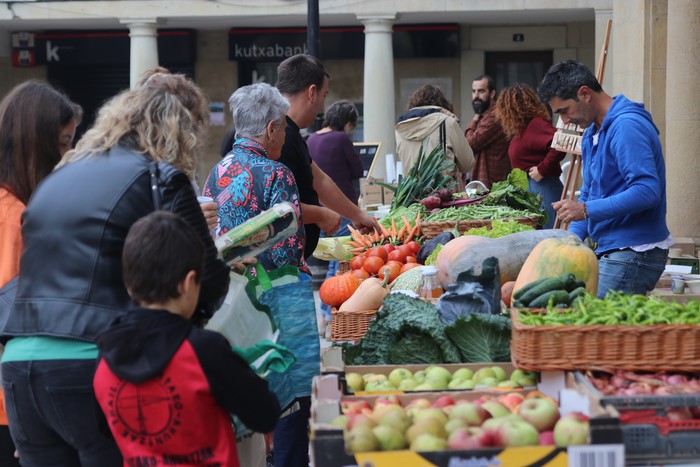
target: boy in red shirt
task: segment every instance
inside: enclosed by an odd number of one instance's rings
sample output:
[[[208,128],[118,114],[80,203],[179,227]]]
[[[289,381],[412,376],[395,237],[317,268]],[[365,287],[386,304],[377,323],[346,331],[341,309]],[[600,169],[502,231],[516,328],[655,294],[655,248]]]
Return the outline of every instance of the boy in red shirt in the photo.
[[[95,394],[112,433],[124,457],[124,465],[129,467],[164,465],[238,467],[239,463],[230,414],[236,414],[250,429],[261,432],[272,432],[280,414],[278,402],[264,380],[256,375],[242,358],[233,352],[225,338],[217,333],[195,327],[189,319],[193,314],[197,303],[204,258],[203,245],[194,230],[175,213],[157,211],[136,222],[127,235],[123,251],[123,274],[125,285],[136,306],[114,322],[97,340],[100,358],[94,379]]]

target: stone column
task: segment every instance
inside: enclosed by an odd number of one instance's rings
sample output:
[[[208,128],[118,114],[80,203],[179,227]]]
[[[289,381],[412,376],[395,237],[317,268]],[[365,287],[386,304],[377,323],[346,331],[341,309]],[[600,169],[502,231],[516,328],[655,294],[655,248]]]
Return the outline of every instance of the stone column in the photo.
[[[364,109],[364,140],[370,142],[382,142],[382,150],[371,175],[375,178],[384,178],[386,173],[385,154],[395,154],[395,89],[393,60],[392,29],[393,23],[398,17],[396,13],[365,15],[357,17],[365,26],[364,89],[363,103]]]
[[[672,235],[700,238],[700,164],[698,164],[698,149],[700,145],[700,98],[697,81],[700,72],[700,4],[697,0],[673,0],[668,2],[666,114],[666,150],[665,155],[667,174],[667,195],[668,205],[667,222]]]
[[[161,22],[155,18],[148,19],[137,19],[121,20],[121,24],[126,24],[129,29],[130,43],[130,86],[133,88],[144,73],[149,70],[154,68],[159,65],[157,42],[157,29]]]
[[[599,65],[600,53],[604,43],[607,21],[613,19],[613,9],[595,9],[595,48],[594,52],[595,56],[595,68],[592,72],[596,73]],[[610,93],[612,89],[612,62],[613,54],[611,53],[614,34],[614,30],[611,29],[610,40],[608,46],[608,51],[602,85],[603,89]]]

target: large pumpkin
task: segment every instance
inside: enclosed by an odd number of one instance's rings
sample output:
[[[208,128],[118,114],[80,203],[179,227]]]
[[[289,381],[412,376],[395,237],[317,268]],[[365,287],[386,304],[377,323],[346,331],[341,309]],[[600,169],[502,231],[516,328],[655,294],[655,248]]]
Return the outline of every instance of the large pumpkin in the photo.
[[[470,235],[458,237],[450,241],[442,247],[437,256],[436,265],[438,269],[438,276],[443,288],[455,283],[457,277],[461,272],[473,269],[476,274],[481,274],[482,264],[486,258],[493,257],[498,258],[501,277],[501,284],[510,281],[516,280],[522,266],[530,253],[540,241],[549,238],[561,238],[574,235],[569,232],[559,229],[545,229],[541,230],[520,232],[497,238],[492,238]]]
[[[339,274],[325,279],[320,288],[319,293],[319,297],[323,303],[329,306],[337,308],[350,298],[360,285],[360,280],[353,275]]]
[[[597,295],[598,281],[598,268],[597,257],[593,251],[572,236],[567,238],[552,238],[541,241],[529,254],[518,275],[513,292],[517,291],[524,286],[541,278],[558,276],[564,273],[573,273],[577,279],[586,283],[586,291],[593,295]]]

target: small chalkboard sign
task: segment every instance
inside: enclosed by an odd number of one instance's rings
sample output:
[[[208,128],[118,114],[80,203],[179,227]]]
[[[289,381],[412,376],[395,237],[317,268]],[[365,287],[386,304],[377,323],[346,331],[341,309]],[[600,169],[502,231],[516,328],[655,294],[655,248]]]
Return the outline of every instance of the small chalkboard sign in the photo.
[[[382,142],[355,142],[353,144],[356,152],[362,161],[364,169],[363,177],[369,177],[373,170],[377,155],[380,153],[381,146]]]

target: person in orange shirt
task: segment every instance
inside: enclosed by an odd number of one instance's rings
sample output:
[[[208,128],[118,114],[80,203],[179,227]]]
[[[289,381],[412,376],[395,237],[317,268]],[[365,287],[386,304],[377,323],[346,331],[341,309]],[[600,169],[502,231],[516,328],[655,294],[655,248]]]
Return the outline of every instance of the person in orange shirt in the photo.
[[[76,128],[82,115],[82,109],[48,84],[37,81],[28,81],[17,86],[8,93],[0,104],[0,287],[4,286],[19,273],[19,265],[22,249],[21,226],[21,215],[32,193],[40,181],[50,173],[63,155],[71,148]],[[14,458],[11,446],[7,417],[4,408],[4,395],[0,387],[0,447],[0,465],[6,466],[19,465]]]

